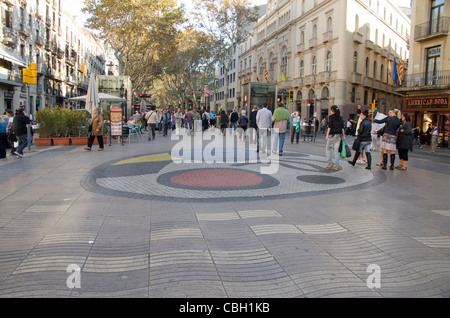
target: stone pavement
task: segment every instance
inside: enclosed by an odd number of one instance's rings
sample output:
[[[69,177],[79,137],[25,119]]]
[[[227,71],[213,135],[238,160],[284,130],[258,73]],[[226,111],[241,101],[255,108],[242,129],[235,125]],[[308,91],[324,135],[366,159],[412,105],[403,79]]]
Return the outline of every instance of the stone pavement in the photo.
[[[178,142],[157,134],[157,139],[151,142],[135,140],[122,146],[114,143],[102,152],[87,152],[78,146],[35,148],[22,159],[8,157],[0,163],[0,298],[44,297],[233,298],[308,297],[312,298],[347,297],[450,297],[450,204],[448,190],[450,159],[444,149],[429,155],[425,148],[411,153],[408,171],[381,171],[375,165],[380,159],[379,152],[374,152],[374,166],[371,172],[361,166],[351,167],[345,160],[341,161],[342,170],[335,172],[324,169],[325,161],[323,135],[314,142],[302,141],[297,145],[286,138],[285,153],[279,160],[279,170],[273,175],[260,174],[261,163],[175,163],[172,150]],[[243,150],[248,159],[255,158],[256,154],[252,148]]]

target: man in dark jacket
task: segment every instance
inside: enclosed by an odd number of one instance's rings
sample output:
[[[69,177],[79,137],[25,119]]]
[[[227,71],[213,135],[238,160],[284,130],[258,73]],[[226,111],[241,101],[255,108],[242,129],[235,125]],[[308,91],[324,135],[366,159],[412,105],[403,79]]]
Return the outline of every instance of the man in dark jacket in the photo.
[[[27,125],[30,124],[30,120],[26,115],[26,114],[22,108],[21,107],[18,111],[17,115],[14,117],[13,126],[12,128],[15,135],[19,142],[19,145],[17,149],[13,154],[21,158],[23,157],[23,151],[28,144],[28,136]]]

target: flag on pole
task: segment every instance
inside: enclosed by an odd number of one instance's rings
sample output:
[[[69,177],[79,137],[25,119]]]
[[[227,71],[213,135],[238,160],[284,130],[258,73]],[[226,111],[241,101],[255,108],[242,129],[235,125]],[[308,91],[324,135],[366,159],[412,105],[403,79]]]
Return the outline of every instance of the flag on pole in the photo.
[[[392,73],[392,85],[397,85],[398,79],[398,71],[397,69],[396,58],[394,57]]]
[[[264,78],[267,84],[268,82],[269,84],[268,76],[269,74],[267,68],[265,68],[264,77]]]
[[[259,83],[260,82],[259,77],[257,72],[255,70],[256,78],[257,82]]]
[[[392,85],[392,66],[391,61],[389,61],[388,66],[388,84],[391,85]]]
[[[286,79],[285,75],[282,70],[281,65],[280,68],[281,79],[284,83],[286,80]]]
[[[404,68],[404,65],[402,60],[400,60],[398,74],[398,84],[401,85],[402,85],[402,81]]]

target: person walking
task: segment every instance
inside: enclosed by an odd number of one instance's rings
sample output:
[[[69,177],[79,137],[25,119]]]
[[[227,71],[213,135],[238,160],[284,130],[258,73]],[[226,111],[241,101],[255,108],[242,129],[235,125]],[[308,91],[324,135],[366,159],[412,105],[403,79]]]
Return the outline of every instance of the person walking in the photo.
[[[372,161],[371,151],[372,133],[372,125],[369,119],[369,113],[366,109],[360,116],[361,121],[359,122],[359,126],[357,132],[357,137],[360,141],[359,149],[355,153],[353,160],[348,162],[354,167],[360,157],[361,153],[364,149],[367,160],[367,164],[366,169],[370,170]]]
[[[438,144],[439,128],[437,125],[432,125],[431,140],[431,151],[429,152],[433,153],[435,152]]]
[[[299,113],[300,112],[296,111],[291,115],[291,145],[293,142],[295,137],[297,145],[299,143],[300,129],[300,118]]]
[[[145,118],[147,122],[148,128],[148,141],[154,140],[155,138],[155,134],[157,119],[158,117],[155,111],[155,109],[153,106],[152,109],[148,112],[147,113]]]
[[[6,157],[7,135],[7,123],[4,119],[4,116],[0,116],[0,159],[5,159]]]
[[[23,150],[27,147],[28,143],[28,136],[27,125],[29,125],[31,121],[26,114],[23,108],[19,108],[17,113],[14,117],[12,128],[14,134],[19,141],[19,145],[16,151],[13,152],[13,154],[21,158],[23,157]]]
[[[216,114],[214,112],[210,112],[209,117],[210,115],[210,129],[213,130],[215,128],[216,124]]]
[[[274,138],[273,150],[271,151],[275,154],[279,153],[279,156],[282,156],[287,128],[287,125],[290,115],[282,102],[279,102],[275,111],[273,115],[274,129],[278,129],[278,138]]]
[[[162,113],[160,121],[163,132],[163,136],[167,136],[168,132],[168,128],[170,120],[170,114],[165,108]]]
[[[397,131],[400,125],[400,111],[397,109],[390,109],[388,112],[388,116],[380,120],[376,119],[372,122],[382,124],[380,123],[385,123],[384,132],[382,139],[381,145],[382,149],[382,154],[383,162],[381,166],[383,170],[387,170],[388,156],[389,154],[390,158],[390,169],[394,171],[395,165],[394,167],[395,157],[395,153],[397,149],[396,145],[397,139]]]
[[[328,120],[328,126],[326,136],[326,152],[328,164],[324,167],[327,169],[331,169],[335,171],[339,171],[339,159],[340,161],[339,147],[342,140],[346,141],[345,140],[345,124],[340,112],[339,108],[335,105],[330,107],[331,114]],[[334,156],[334,163],[333,160],[333,154]]]
[[[4,122],[5,121],[7,125],[6,131],[7,139],[7,149],[9,146],[11,147],[10,156],[14,156],[15,149],[14,144],[17,140],[12,129],[12,125],[14,118],[14,114],[12,110],[8,108],[5,112]]]
[[[268,108],[267,103],[263,103],[262,107],[257,113],[256,119],[256,123],[258,128],[257,141],[257,153],[261,149],[270,156],[270,151],[268,147],[268,140],[269,130],[272,126],[272,112]]]
[[[237,123],[238,121],[239,115],[236,110],[237,109],[233,109],[232,114],[231,112],[229,120],[230,124],[230,128],[233,128],[234,130],[234,134],[236,134]],[[231,134],[231,129],[230,132]]]
[[[220,129],[222,134],[224,135],[226,134],[226,130],[228,126],[228,121],[229,119],[224,110],[222,110],[220,114]]]
[[[413,129],[413,138],[414,140],[412,141],[417,141],[420,149],[422,148],[421,142],[420,139],[420,129],[421,128],[417,127]]]
[[[249,118],[246,116],[246,110],[242,110],[241,113],[241,117],[240,115],[238,122],[238,126],[243,129],[240,131],[240,135],[239,137],[240,141],[245,141],[246,137],[246,131],[248,127]]]
[[[185,129],[187,130],[187,134],[190,135],[193,131],[193,116],[192,111],[190,108],[187,113],[184,116]]]
[[[200,115],[194,107],[192,114],[193,116],[193,131],[194,135],[199,131],[199,127],[201,124],[201,119]]]
[[[183,115],[180,108],[178,108],[176,112],[173,117],[174,117],[175,121],[175,127],[177,137],[180,133],[182,125]]]
[[[402,123],[399,128],[397,140],[397,144],[396,144],[400,160],[400,164],[395,168],[398,170],[407,170],[408,155],[408,151],[412,150],[413,145],[412,128],[410,121],[410,115],[405,112],[402,116]]]
[[[256,106],[255,105],[250,113],[248,127],[251,128],[250,133],[250,143],[252,144],[256,143],[256,135],[258,132],[258,126],[256,123],[256,116],[258,113],[258,107]]]
[[[93,111],[93,115],[91,121],[91,133],[88,139],[88,144],[85,150],[91,151],[92,146],[95,139],[96,137],[99,145],[99,147],[98,151],[103,151],[104,149],[103,136],[103,118],[100,112],[100,108],[96,107]]]

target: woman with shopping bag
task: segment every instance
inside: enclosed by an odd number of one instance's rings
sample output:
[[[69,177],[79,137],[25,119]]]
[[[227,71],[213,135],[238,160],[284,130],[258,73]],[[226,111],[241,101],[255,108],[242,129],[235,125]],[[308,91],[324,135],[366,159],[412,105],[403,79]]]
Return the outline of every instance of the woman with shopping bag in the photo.
[[[369,114],[367,110],[360,115],[362,120],[359,127],[358,132],[359,146],[355,153],[354,157],[352,161],[347,161],[354,167],[363,149],[365,150],[367,161],[367,165],[366,169],[370,170],[371,168],[372,157],[371,156],[371,148],[372,136],[371,138],[372,125],[368,118]]]

